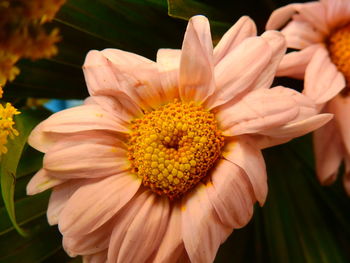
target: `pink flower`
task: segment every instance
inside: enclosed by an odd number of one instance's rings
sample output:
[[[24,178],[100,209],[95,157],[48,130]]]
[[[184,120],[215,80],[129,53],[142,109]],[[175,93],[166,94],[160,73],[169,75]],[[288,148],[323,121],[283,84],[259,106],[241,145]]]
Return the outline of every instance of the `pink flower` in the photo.
[[[316,169],[319,180],[324,184],[330,184],[336,179],[340,163],[345,159],[346,173],[343,178],[346,191],[350,196],[350,123],[348,116],[350,109],[349,85],[350,81],[350,2],[346,0],[325,0],[318,2],[311,2],[303,4],[290,4],[273,12],[267,24],[267,29],[275,29],[284,26],[281,32],[285,35],[288,47],[301,50],[287,54],[282,60],[276,75],[281,76],[287,76],[304,79],[304,94],[313,99],[320,111],[335,114],[335,118],[326,125],[314,132],[314,146],[316,161]]]
[[[266,170],[260,148],[284,142],[308,132],[324,124],[331,118],[330,114],[317,115],[314,103],[307,97],[293,90],[282,87],[269,88],[273,80],[276,68],[286,49],[284,38],[280,33],[272,31],[265,32],[261,37],[256,37],[256,27],[250,18],[244,16],[225,34],[219,44],[213,49],[208,20],[202,16],[196,16],[189,21],[181,50],[162,49],[157,52],[157,63],[134,54],[114,49],[88,52],[83,68],[90,96],[84,105],[56,113],[36,127],[28,140],[32,146],[45,153],[43,167],[28,184],[27,194],[34,194],[53,187],[47,214],[49,223],[58,225],[63,237],[64,248],[70,256],[83,255],[86,262],[212,262],[220,245],[232,233],[233,229],[243,227],[251,218],[256,200],[263,206],[267,193]]]

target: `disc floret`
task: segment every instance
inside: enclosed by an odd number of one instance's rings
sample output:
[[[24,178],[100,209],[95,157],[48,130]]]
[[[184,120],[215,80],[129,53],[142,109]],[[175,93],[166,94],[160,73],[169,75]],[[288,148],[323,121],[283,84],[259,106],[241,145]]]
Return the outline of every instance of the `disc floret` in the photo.
[[[187,103],[176,101],[162,106],[155,110],[145,114],[142,118],[136,119],[132,122],[129,143],[128,157],[131,162],[133,172],[142,178],[143,185],[150,188],[154,192],[160,195],[167,195],[171,200],[180,196],[195,186],[207,173],[221,153],[221,149],[224,143],[224,138],[217,126],[214,114],[193,102]]]

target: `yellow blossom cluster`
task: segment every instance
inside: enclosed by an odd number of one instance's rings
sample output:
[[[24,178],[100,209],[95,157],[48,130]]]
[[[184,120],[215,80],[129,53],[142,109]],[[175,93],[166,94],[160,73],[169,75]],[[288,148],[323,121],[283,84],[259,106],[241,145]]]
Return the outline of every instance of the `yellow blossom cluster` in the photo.
[[[19,72],[19,68],[15,67],[15,63],[21,58],[25,58],[36,59],[49,57],[57,53],[57,49],[55,45],[60,39],[57,29],[53,29],[48,33],[44,27],[44,23],[53,19],[56,13],[66,0],[0,0],[0,76],[0,85],[4,86],[6,82],[14,79]]]
[[[9,103],[6,103],[5,108],[1,103],[0,106],[0,156],[5,153],[7,152],[6,143],[7,145],[8,137],[12,139],[19,134],[17,130],[13,127],[15,123],[13,117],[18,114],[21,113]]]

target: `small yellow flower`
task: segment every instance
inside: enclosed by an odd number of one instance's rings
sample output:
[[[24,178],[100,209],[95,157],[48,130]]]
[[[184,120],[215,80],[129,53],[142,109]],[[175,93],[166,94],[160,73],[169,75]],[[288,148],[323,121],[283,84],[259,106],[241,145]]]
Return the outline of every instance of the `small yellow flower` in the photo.
[[[14,114],[15,115],[20,114],[20,112],[9,103],[6,103],[5,108],[4,106],[0,104],[0,157],[2,153],[4,155],[7,151],[6,145],[8,141],[8,137],[12,138],[13,140],[14,136],[18,136],[19,132],[14,128],[15,123],[13,119]]]
[[[48,32],[43,26],[43,24],[52,20],[59,9],[64,4],[65,0],[37,0],[27,1],[25,0],[11,1],[0,0],[0,81],[0,85],[5,85],[7,81],[11,81],[19,74],[19,70],[15,65],[20,58],[28,58],[32,59],[49,58],[57,53],[56,43],[60,40],[59,31],[55,28]]]

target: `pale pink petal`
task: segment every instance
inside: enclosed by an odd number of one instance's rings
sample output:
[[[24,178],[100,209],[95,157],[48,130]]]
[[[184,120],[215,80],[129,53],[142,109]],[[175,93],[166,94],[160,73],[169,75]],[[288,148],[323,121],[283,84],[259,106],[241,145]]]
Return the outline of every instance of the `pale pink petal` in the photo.
[[[114,49],[106,49],[100,52],[95,50],[89,52],[87,56],[83,67],[85,78],[90,94],[95,96],[100,95],[114,96],[117,91],[122,91],[135,101],[139,105],[145,109],[150,109],[157,106],[161,103],[163,94],[161,87],[160,80],[156,63],[138,55],[120,50]]]
[[[206,186],[201,183],[199,183],[191,192],[186,194],[182,201],[182,230],[185,247],[191,262],[195,262],[208,263],[213,261],[220,245],[231,233],[232,229],[222,224],[214,208],[211,203],[206,190]]]
[[[298,104],[299,97],[305,97],[294,90],[278,86],[271,89],[258,89],[251,92],[245,96],[236,103],[232,105],[227,105],[221,108],[219,112],[216,115],[220,127],[224,135],[233,136],[249,133],[255,133],[283,125],[294,119],[298,116],[300,109],[299,102]]]
[[[238,45],[245,39],[249,37],[256,36],[257,32],[256,26],[253,20],[247,16],[242,16],[223,36],[219,42],[214,49],[214,65],[216,65],[228,54]]]
[[[179,92],[178,88],[179,84],[179,71],[181,54],[181,50],[173,49],[159,49],[157,53],[157,64],[161,80],[162,87],[166,98],[168,102],[170,102],[179,97]]]
[[[44,169],[40,169],[31,179],[27,185],[26,191],[28,196],[29,195],[33,195],[44,191],[48,189],[63,183],[67,180],[62,180],[55,177],[50,176],[50,172]]]
[[[340,135],[335,125],[335,121],[333,120],[314,132],[313,137],[317,176],[322,184],[329,184],[333,182],[336,178],[338,171],[343,155],[343,150],[340,138]]]
[[[318,114],[298,121],[294,121],[280,127],[275,128],[270,130],[263,131],[261,134],[265,135],[266,138],[259,138],[260,140],[259,144],[260,148],[265,148],[270,147],[284,143],[289,141],[294,138],[299,137],[315,130],[316,130],[324,125],[328,122],[333,118],[333,114]]]
[[[321,3],[317,1],[313,1],[315,2],[306,3],[302,5],[298,9],[299,13],[305,21],[308,21],[312,26],[325,35],[328,34],[330,29],[327,24],[326,17],[326,10],[325,6]]]
[[[290,4],[285,6],[284,6],[273,11],[267,23],[266,28],[268,30],[278,29],[285,25],[292,17],[297,11],[302,4]]]
[[[59,219],[59,230],[65,235],[81,235],[90,233],[102,225],[118,212],[122,207],[128,203],[131,198],[135,195],[141,184],[141,180],[134,175],[127,172],[108,177],[80,188],[72,195],[62,212]]]
[[[326,17],[328,24],[329,27],[332,28],[341,26],[349,22],[350,14],[350,6],[348,0],[330,0],[328,1],[323,1],[324,4],[326,8]]]
[[[343,182],[345,190],[348,196],[350,196],[350,157],[349,155],[345,155],[345,174],[343,176]]]
[[[253,206],[256,200],[252,186],[245,172],[236,165],[224,159],[221,159],[212,171],[211,180],[208,180],[206,185],[209,198],[219,217],[222,223],[231,228],[240,228],[247,224],[253,214]]]
[[[350,155],[350,120],[349,116],[350,108],[350,97],[348,96],[344,96],[340,94],[337,96],[328,103],[328,107],[329,111],[335,114],[335,120],[337,128],[341,136],[344,145],[348,155],[349,153]]]
[[[184,39],[182,49],[180,64],[179,86],[180,96],[182,100],[187,101],[203,102],[204,100],[214,92],[215,88],[213,66],[213,50],[209,22],[204,16],[194,16],[189,20]]]
[[[106,263],[107,261],[107,250],[105,250],[91,255],[87,255],[83,256],[83,263]]]
[[[217,88],[214,94],[207,99],[206,103],[206,108],[210,109],[223,104],[237,96],[241,93],[245,92],[258,77],[268,64],[271,58],[272,52],[270,47],[267,41],[260,37],[251,37],[241,42],[236,48],[223,58],[215,68],[215,77]]]
[[[167,197],[158,198],[153,195],[153,197],[147,200],[133,220],[129,227],[119,251],[118,262],[141,262],[151,256],[158,248],[167,227],[168,227],[169,210],[169,201]]]
[[[136,102],[137,104],[146,109],[150,109],[158,107],[163,101],[164,95],[159,74],[157,65],[155,62],[141,56],[131,53],[116,49],[106,49],[101,52],[107,59],[110,63],[112,69],[120,85],[120,89]]]
[[[338,71],[336,66],[331,62],[328,52],[325,48],[319,48],[315,53],[306,69],[305,76],[304,90],[303,93],[307,96],[314,100],[316,104],[320,104],[325,102],[331,99],[339,93],[345,86],[345,80],[343,74]]]
[[[276,76],[286,76],[295,78],[300,79],[304,79],[306,68],[315,52],[321,46],[317,44],[315,44],[307,47],[299,51],[290,52],[283,57],[280,64],[279,65],[276,74]]]
[[[72,257],[79,255],[94,254],[103,251],[108,248],[108,246],[111,236],[112,231],[115,226],[115,220],[116,219],[112,218],[100,227],[88,234],[84,235],[77,235],[71,236],[63,235],[63,246],[65,251]]]
[[[166,198],[157,196],[153,193],[144,192],[136,198],[130,202],[126,208],[118,214],[116,225],[113,231],[109,247],[108,258],[108,262],[146,262],[149,257],[156,251],[167,227],[170,210],[169,205],[169,200]]]
[[[87,55],[83,66],[83,70],[86,82],[90,95],[108,95],[112,96],[117,91],[121,90],[120,84],[111,68],[110,64],[106,58],[99,51],[95,50],[91,50]]]
[[[153,200],[154,193],[150,191],[144,191],[140,190],[128,204],[122,209],[119,212],[116,216],[115,228],[112,230],[111,237],[109,245],[108,256],[108,262],[117,262],[118,255],[125,236],[131,223],[141,209],[144,204],[147,200]],[[144,219],[147,220],[147,218]]]
[[[114,96],[94,96],[90,98],[104,110],[112,115],[117,115],[121,119],[127,123],[134,118],[140,117],[143,115],[142,111],[138,105],[127,95],[123,92],[119,91],[115,91]]]
[[[169,223],[167,227],[166,231],[162,240],[161,240],[159,248],[158,248],[153,262],[158,263],[167,262],[171,263],[172,262],[178,262],[178,260],[182,254],[186,253],[183,242],[183,239],[181,229],[181,213],[179,204],[174,204],[169,219]]]
[[[225,146],[223,153],[224,158],[242,168],[248,176],[254,190],[255,196],[257,200],[262,207],[266,199],[268,188],[267,183],[267,179],[265,163],[261,152],[258,148],[245,138],[239,137],[239,139],[228,142]]]
[[[96,132],[93,136],[91,134],[83,135],[72,135],[58,142],[45,154],[43,162],[43,167],[54,174],[52,175],[60,179],[88,178],[101,177],[117,174],[130,168],[130,164],[127,158],[127,154],[126,145],[113,135],[100,132]]]
[[[59,185],[54,188],[50,197],[47,212],[47,216],[49,224],[52,225],[58,224],[59,215],[71,196],[75,193],[74,192],[82,186],[92,181],[93,180],[89,180],[79,179],[77,180],[69,180],[63,184]]]
[[[252,85],[253,88],[270,88],[275,76],[277,68],[282,58],[285,54],[286,50],[286,42],[284,36],[280,32],[274,31],[267,31],[260,36],[267,41],[269,45],[272,52],[271,59],[267,66],[266,66],[258,77]]]
[[[29,137],[28,138],[28,144],[39,151],[46,153],[57,141],[65,137],[66,136],[62,134],[45,132],[43,131],[44,123],[45,122],[42,122],[36,126],[32,131]]]
[[[70,133],[83,131],[90,130],[105,130],[115,132],[122,132],[126,133],[130,131],[125,125],[123,121],[117,117],[103,110],[100,106],[96,105],[83,105],[61,111],[56,113],[52,115],[47,119],[41,123],[41,131],[47,132],[66,133]]]
[[[298,49],[302,49],[307,47],[313,44],[323,42],[324,37],[323,34],[318,31],[315,31],[313,27],[307,22],[297,20],[293,20],[285,27],[280,31],[285,35],[288,47]]]

